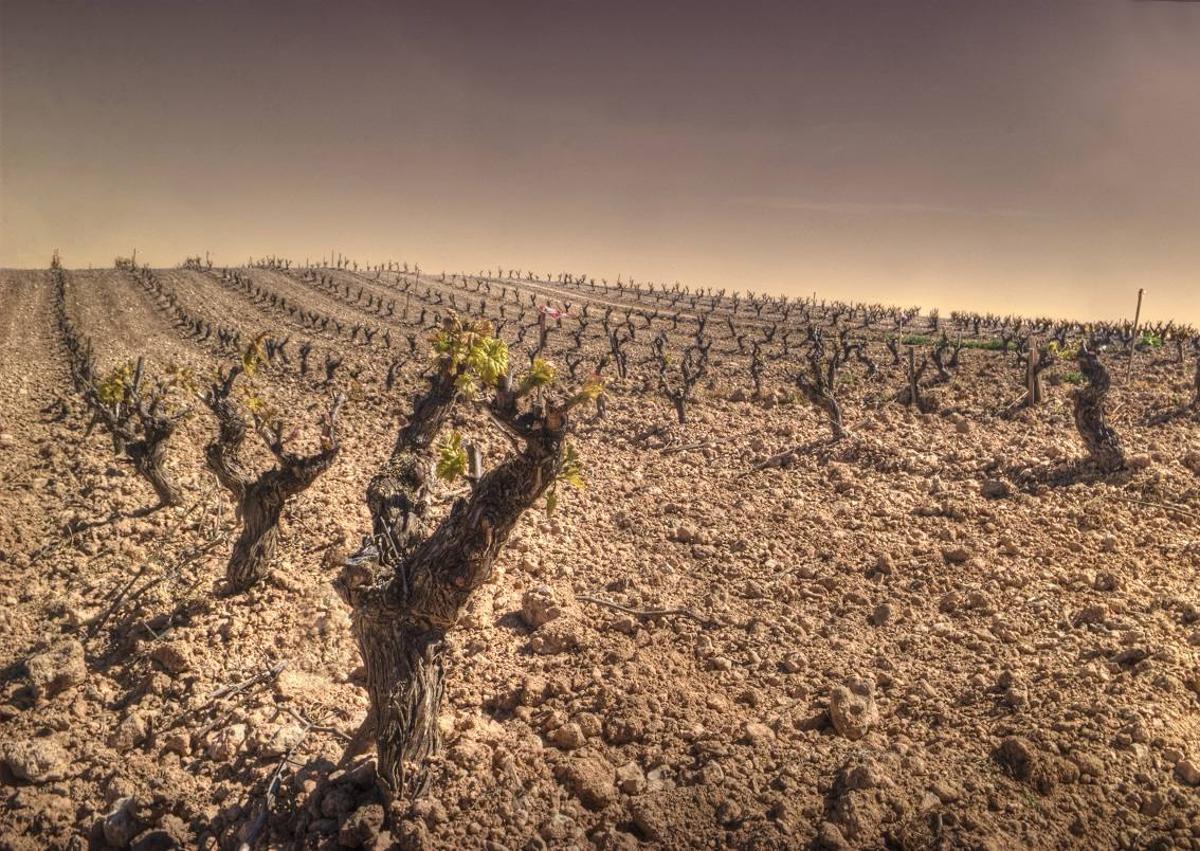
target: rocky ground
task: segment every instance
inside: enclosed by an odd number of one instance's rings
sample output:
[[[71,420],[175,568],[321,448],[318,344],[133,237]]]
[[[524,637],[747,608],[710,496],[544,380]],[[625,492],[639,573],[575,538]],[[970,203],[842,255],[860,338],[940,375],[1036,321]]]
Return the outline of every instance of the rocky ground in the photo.
[[[842,390],[851,437],[831,447],[826,424],[795,395],[784,361],[769,364],[762,397],[747,392],[746,358],[720,354],[681,427],[646,364],[611,382],[605,418],[583,418],[575,438],[586,467],[586,488],[565,491],[553,516],[531,510],[453,636],[433,788],[407,822],[386,824],[370,761],[337,765],[367,706],[346,607],[329,586],[342,552],[367,529],[364,486],[386,454],[423,366],[420,355],[405,360],[391,392],[380,379],[413,327],[360,306],[371,294],[403,300],[391,282],[339,271],[328,276],[367,293],[353,301],[283,271],[241,271],[271,292],[342,321],[393,329],[396,349],[311,326],[208,271],[162,270],[157,274],[192,315],[252,336],[263,330],[313,342],[316,374],[329,351],[348,361],[331,385],[348,392],[340,461],[285,513],[283,545],[270,581],[241,596],[216,596],[235,524],[230,503],[202,462],[214,421],[199,402],[171,442],[170,466],[188,493],[184,507],[130,518],[153,497],[89,420],[71,384],[56,313],[61,309],[90,336],[104,367],[138,356],[208,374],[232,354],[187,330],[130,272],[70,272],[62,306],[46,271],[0,273],[0,658],[0,848],[134,847],[469,848],[1200,848],[1200,423],[1186,415],[1166,416],[1187,398],[1191,371],[1162,352],[1141,355],[1132,381],[1115,368],[1110,415],[1131,459],[1127,472],[1102,477],[1075,463],[1083,453],[1071,416],[1072,383],[1051,379],[1047,404],[1011,416],[1002,413],[1022,388],[1010,355],[970,349],[927,415],[891,401],[904,376],[877,343],[878,375],[848,370]],[[292,413],[302,445],[313,445],[330,386],[281,368],[262,379],[263,392]],[[505,444],[474,411],[462,410],[455,423],[497,459]],[[539,299],[580,299],[548,284],[526,288]],[[798,445],[791,464],[756,470],[758,462]],[[455,288],[426,275],[427,303]]]

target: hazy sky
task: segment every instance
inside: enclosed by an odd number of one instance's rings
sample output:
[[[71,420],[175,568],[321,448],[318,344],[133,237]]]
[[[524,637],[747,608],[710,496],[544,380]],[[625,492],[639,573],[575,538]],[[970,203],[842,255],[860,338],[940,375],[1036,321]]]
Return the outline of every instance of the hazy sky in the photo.
[[[157,266],[210,250],[219,264],[272,253],[304,260],[335,249],[362,260],[406,259],[431,270],[517,267],[836,297],[1092,318],[1129,315],[1139,286],[1147,288],[1146,314],[1200,322],[1200,3],[1141,0],[828,0],[824,2],[504,0],[404,2],[243,2],[239,0],[0,0],[0,266],[44,266],[57,246],[69,266],[104,265],[133,248]]]

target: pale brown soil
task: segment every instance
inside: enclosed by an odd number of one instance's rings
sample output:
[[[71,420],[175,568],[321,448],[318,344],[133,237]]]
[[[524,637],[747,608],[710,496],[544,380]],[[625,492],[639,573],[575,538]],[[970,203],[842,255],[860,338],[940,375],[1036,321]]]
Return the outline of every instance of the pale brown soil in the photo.
[[[368,766],[345,772],[334,768],[367,707],[346,608],[329,585],[339,566],[327,554],[354,547],[367,527],[364,486],[387,453],[424,362],[408,358],[403,317],[384,318],[282,271],[240,270],[262,286],[343,323],[393,329],[394,349],[314,331],[202,271],[160,270],[188,312],[252,338],[261,331],[314,343],[311,376],[275,369],[258,383],[312,444],[331,388],[321,386],[326,351],[347,359],[334,385],[347,393],[341,458],[285,512],[283,544],[271,581],[239,597],[216,597],[235,524],[230,503],[202,462],[215,423],[198,400],[171,443],[170,466],[187,491],[186,505],[137,519],[120,516],[152,502],[151,490],[118,459],[72,389],[48,271],[0,271],[0,659],[5,678],[0,703],[0,848],[105,848],[114,837],[140,847],[236,848],[255,822],[278,768],[274,805],[257,839],[259,847],[389,847],[389,839],[432,848],[1200,848],[1200,709],[1200,423],[1187,415],[1155,418],[1188,400],[1190,369],[1161,352],[1141,353],[1133,382],[1112,357],[1111,419],[1132,462],[1130,471],[1103,478],[1071,464],[1083,454],[1071,417],[1071,384],[1050,382],[1048,404],[1007,418],[999,413],[1022,392],[1012,355],[967,349],[952,382],[935,387],[937,413],[920,415],[890,400],[904,380],[874,333],[875,379],[851,365],[841,388],[852,438],[831,448],[826,425],[791,390],[792,363],[769,363],[764,400],[749,399],[748,357],[728,354],[723,317],[712,320],[714,372],[680,427],[645,358],[654,331],[638,331],[628,381],[611,381],[606,418],[584,417],[574,437],[586,466],[586,489],[564,491],[554,516],[532,510],[452,637],[442,754],[431,791],[405,835],[368,823],[376,797]],[[68,272],[66,312],[91,337],[102,368],[144,355],[151,369],[188,365],[203,380],[233,355],[187,334],[128,271]],[[854,740],[829,720],[834,694],[856,680],[870,684],[878,717]],[[340,284],[402,302],[396,276],[324,271]],[[45,655],[81,643],[84,661],[62,661],[68,680],[37,693]],[[464,408],[455,421],[496,460],[506,446],[480,415]],[[563,614],[534,631],[520,613],[527,595],[551,599]],[[756,463],[797,444],[807,447],[786,468],[751,471]],[[684,609],[692,613],[635,618],[578,595],[640,609]],[[477,303],[480,296],[423,274],[420,286]],[[581,304],[581,293],[541,281],[531,291]],[[395,391],[381,385],[388,362],[406,358]],[[565,330],[551,339],[551,360],[570,341]],[[983,495],[987,480],[1008,485],[999,499]],[[30,779],[30,748],[42,759]]]

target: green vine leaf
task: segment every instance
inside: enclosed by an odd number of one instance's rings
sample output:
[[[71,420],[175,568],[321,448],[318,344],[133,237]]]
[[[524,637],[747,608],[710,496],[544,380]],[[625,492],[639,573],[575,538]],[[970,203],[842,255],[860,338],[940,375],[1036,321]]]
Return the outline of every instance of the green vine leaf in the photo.
[[[509,371],[509,351],[504,341],[496,337],[486,336],[478,340],[471,348],[468,358],[468,365],[482,383],[487,386],[495,386]]]
[[[456,377],[460,390],[473,394],[476,382],[490,387],[497,385],[509,371],[509,351],[504,341],[494,336],[490,322],[483,320],[467,323],[456,318],[449,321],[432,335],[432,358],[445,370]]]
[[[257,336],[249,345],[242,356],[242,365],[245,376],[250,377],[254,375],[257,369],[258,365],[266,359],[266,354],[262,342],[267,334],[263,333]]]
[[[462,437],[460,433],[454,431],[439,448],[439,455],[435,469],[436,476],[443,481],[451,482],[466,473],[468,464],[468,456],[462,445]]]
[[[583,476],[583,463],[573,444],[567,443],[564,448],[563,458],[558,478],[575,488],[580,489],[586,486]]]
[[[531,367],[521,379],[518,389],[520,395],[526,394],[534,389],[546,386],[553,382],[556,375],[556,369],[551,363],[540,358],[535,358]]]
[[[125,401],[128,391],[132,388],[133,374],[132,364],[127,363],[113,369],[107,376],[97,383],[96,390],[99,401],[106,406],[113,407]]]

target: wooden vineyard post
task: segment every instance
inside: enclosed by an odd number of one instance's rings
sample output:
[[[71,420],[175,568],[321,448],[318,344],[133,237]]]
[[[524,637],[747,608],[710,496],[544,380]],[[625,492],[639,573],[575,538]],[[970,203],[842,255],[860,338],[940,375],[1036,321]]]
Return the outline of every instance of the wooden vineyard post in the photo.
[[[1136,350],[1138,329],[1140,317],[1140,312],[1144,292],[1144,288],[1139,288],[1134,322],[1127,369],[1126,382],[1130,380],[1132,376],[1134,357]]]
[[[1038,337],[1030,337],[1029,342],[1029,351],[1027,361],[1027,383],[1028,405],[1032,407],[1041,401],[1038,386],[1038,374],[1037,370],[1039,359]]]

